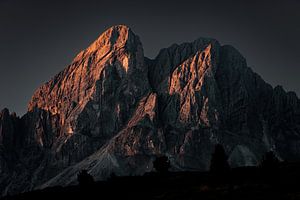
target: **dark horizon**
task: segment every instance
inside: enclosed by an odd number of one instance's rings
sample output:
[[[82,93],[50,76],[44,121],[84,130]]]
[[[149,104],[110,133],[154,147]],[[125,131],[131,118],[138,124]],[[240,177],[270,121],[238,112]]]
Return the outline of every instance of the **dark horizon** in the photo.
[[[128,25],[141,39],[146,57],[154,58],[161,48],[167,47],[174,43],[190,42],[200,37],[216,38],[221,44],[229,44],[238,49],[247,60],[248,65],[266,81],[273,86],[282,85],[286,91],[294,91],[300,96],[300,83],[298,77],[300,73],[299,65],[300,61],[300,25],[300,2],[296,0],[281,1],[277,0],[253,1],[238,1],[234,0],[226,1],[194,1],[188,0],[181,4],[168,1],[161,2],[157,1],[147,2],[132,1],[128,2],[106,2],[89,0],[85,1],[53,1],[47,0],[43,1],[31,0],[26,1],[16,0],[0,0],[0,58],[1,62],[0,85],[1,96],[0,101],[0,109],[6,107],[20,115],[25,113],[27,104],[36,89],[66,67],[79,52],[84,49],[91,43],[104,31],[113,25],[122,24]]]

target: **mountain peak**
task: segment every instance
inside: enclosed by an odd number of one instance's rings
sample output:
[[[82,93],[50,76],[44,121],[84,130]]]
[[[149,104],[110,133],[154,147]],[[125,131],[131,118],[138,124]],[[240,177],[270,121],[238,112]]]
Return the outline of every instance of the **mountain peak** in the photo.
[[[0,113],[0,117],[3,116],[9,116],[9,109],[7,108],[5,108],[1,110]]]
[[[92,53],[93,52],[98,51],[102,49],[109,50],[115,50],[126,46],[127,45],[133,46],[140,42],[138,38],[139,37],[135,35],[130,28],[124,25],[117,25],[109,28],[100,35],[86,50],[86,52]]]
[[[280,87],[273,89],[247,66],[246,60],[238,50],[228,45],[222,46],[217,40],[204,38],[163,49],[155,59],[151,60],[144,57],[142,43],[130,28],[124,25],[117,25],[109,28],[103,33],[88,47],[79,54],[69,66],[36,91],[28,106],[29,112],[20,119],[13,117],[8,110],[4,110],[5,117],[0,117],[0,146],[5,145],[5,153],[0,148],[0,185],[4,185],[3,191],[21,191],[41,185],[53,186],[57,184],[65,185],[72,184],[76,180],[78,171],[85,169],[97,179],[105,179],[113,172],[117,175],[138,175],[151,170],[153,158],[161,154],[169,156],[173,170],[209,170],[210,155],[216,143],[224,145],[230,164],[234,167],[257,164],[261,156],[271,148],[284,160],[300,160],[300,100],[292,93],[287,93]],[[11,164],[4,158],[18,158]],[[1,166],[16,166],[11,169]]]
[[[97,123],[102,123],[107,116],[102,115],[103,110],[109,110],[112,119],[122,116],[122,120],[128,119],[127,113],[133,111],[135,104],[146,92],[148,88],[147,75],[147,69],[144,64],[144,57],[142,45],[138,37],[132,32],[130,28],[124,25],[119,25],[109,28],[104,32],[86,49],[77,55],[69,67],[64,70],[46,84],[40,87],[33,96],[28,106],[28,110],[32,111],[36,108],[48,111],[52,114],[60,114],[60,122],[63,127],[60,131],[60,136],[71,135],[86,126],[86,119],[81,119],[79,114],[87,112],[97,117]],[[115,133],[118,126],[108,124],[110,128],[103,128],[110,134]],[[100,129],[100,124],[98,128],[94,125],[88,125],[99,129],[92,131],[98,134]],[[124,97],[129,101],[123,105],[119,105],[119,102],[125,102]],[[109,101],[112,105],[105,107],[102,105]],[[85,122],[77,122],[81,120]]]

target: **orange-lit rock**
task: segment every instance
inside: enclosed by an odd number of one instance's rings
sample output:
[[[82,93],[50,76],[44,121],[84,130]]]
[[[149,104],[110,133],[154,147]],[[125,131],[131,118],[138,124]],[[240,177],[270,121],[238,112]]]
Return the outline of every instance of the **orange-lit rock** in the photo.
[[[61,129],[59,134],[62,138],[52,142],[56,143],[77,133],[82,133],[82,129],[88,129],[91,135],[104,138],[110,137],[120,129],[128,119],[135,108],[138,101],[148,92],[149,88],[147,80],[147,67],[144,66],[144,60],[143,49],[138,37],[126,26],[120,25],[111,28],[106,31],[94,42],[85,50],[79,53],[71,64],[64,70],[47,83],[39,88],[33,96],[28,107],[29,112],[36,108],[48,111],[53,115],[58,114],[60,117],[60,123]]]
[[[98,180],[107,178],[113,172],[117,175],[140,175],[152,169],[152,162],[156,155],[167,155],[171,162],[172,170],[204,170],[208,168],[213,147],[217,143],[223,144],[232,166],[255,165],[266,151],[271,149],[282,159],[295,160],[300,158],[300,101],[294,92],[284,92],[282,87],[273,88],[249,68],[244,57],[234,48],[228,45],[222,46],[215,39],[201,38],[189,43],[176,44],[161,50],[156,58],[152,60],[143,56],[143,48],[138,36],[133,33],[131,29],[122,24],[108,29],[86,49],[79,53],[67,68],[36,90],[28,106],[28,112],[21,119],[5,110],[0,113],[0,185],[5,185],[0,193],[4,194],[30,190],[37,187],[72,184],[76,182],[76,176],[79,170],[86,169]]]

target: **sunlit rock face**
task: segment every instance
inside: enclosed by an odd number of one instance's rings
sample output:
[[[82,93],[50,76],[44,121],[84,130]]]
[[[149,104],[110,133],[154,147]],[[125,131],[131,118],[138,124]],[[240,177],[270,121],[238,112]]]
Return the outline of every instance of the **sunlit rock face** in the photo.
[[[144,63],[143,49],[139,39],[128,27],[120,25],[112,27],[106,31],[94,42],[85,50],[79,53],[68,67],[36,91],[29,104],[29,111],[38,108],[59,116],[59,124],[60,130],[56,133],[57,137],[53,138],[52,145],[53,150],[62,153],[69,158],[62,158],[71,160],[68,163],[79,160],[97,149],[104,143],[118,132],[128,121],[135,109],[140,99],[144,97],[149,91],[149,87],[147,75],[147,68]]]
[[[102,137],[109,137],[121,127],[133,111],[138,101],[149,89],[147,78],[147,67],[144,66],[144,60],[143,49],[138,37],[126,26],[115,26],[106,31],[89,47],[77,55],[72,63],[63,71],[36,91],[29,104],[29,111],[38,108],[48,111],[52,114],[59,114],[62,128],[60,136],[67,136],[74,135],[74,131],[83,133],[86,129],[94,128],[84,134]]]
[[[216,39],[200,38],[190,43],[176,44],[161,50],[154,60],[144,57],[142,43],[129,27],[119,25],[110,28],[86,49],[79,53],[68,67],[38,89],[34,94],[28,106],[28,112],[21,119],[5,110],[0,114],[0,169],[2,175],[0,179],[1,193],[5,194],[57,185],[67,185],[76,183],[76,176],[79,170],[86,169],[98,180],[106,179],[112,173],[119,175],[139,175],[152,170],[152,162],[156,155],[167,155],[171,161],[172,170],[208,170],[210,162],[211,154],[216,143],[222,143],[229,157],[229,161],[232,166],[256,165],[266,151],[273,150],[280,159],[295,160],[300,159],[300,102],[295,93],[285,91],[280,87],[273,88],[269,85],[248,67],[245,58],[234,48],[228,45],[222,46]],[[16,159],[8,160],[6,155],[10,155]]]

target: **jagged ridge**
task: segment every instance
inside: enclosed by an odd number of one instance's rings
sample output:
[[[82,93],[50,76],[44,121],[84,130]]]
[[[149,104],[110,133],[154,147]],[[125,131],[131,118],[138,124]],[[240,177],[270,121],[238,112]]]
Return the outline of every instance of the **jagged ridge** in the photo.
[[[28,106],[28,112],[20,119],[5,110],[0,115],[0,144],[1,174],[0,183],[2,194],[12,193],[60,184],[65,185],[74,183],[78,170],[85,168],[98,179],[104,179],[113,172],[119,175],[142,174],[152,169],[152,160],[156,155],[165,154],[170,158],[173,170],[204,170],[208,168],[212,147],[217,143],[223,144],[229,156],[231,166],[256,165],[263,152],[273,149],[281,159],[299,160],[300,122],[300,102],[295,93],[290,92],[286,93],[281,87],[272,88],[248,67],[245,59],[237,50],[230,46],[222,46],[215,39],[199,38],[193,42],[176,45],[161,50],[156,58],[152,60],[144,57],[141,42],[131,29],[123,25],[119,25],[110,28],[86,49],[78,54],[69,66],[35,92]],[[12,156],[17,160],[6,160]]]

